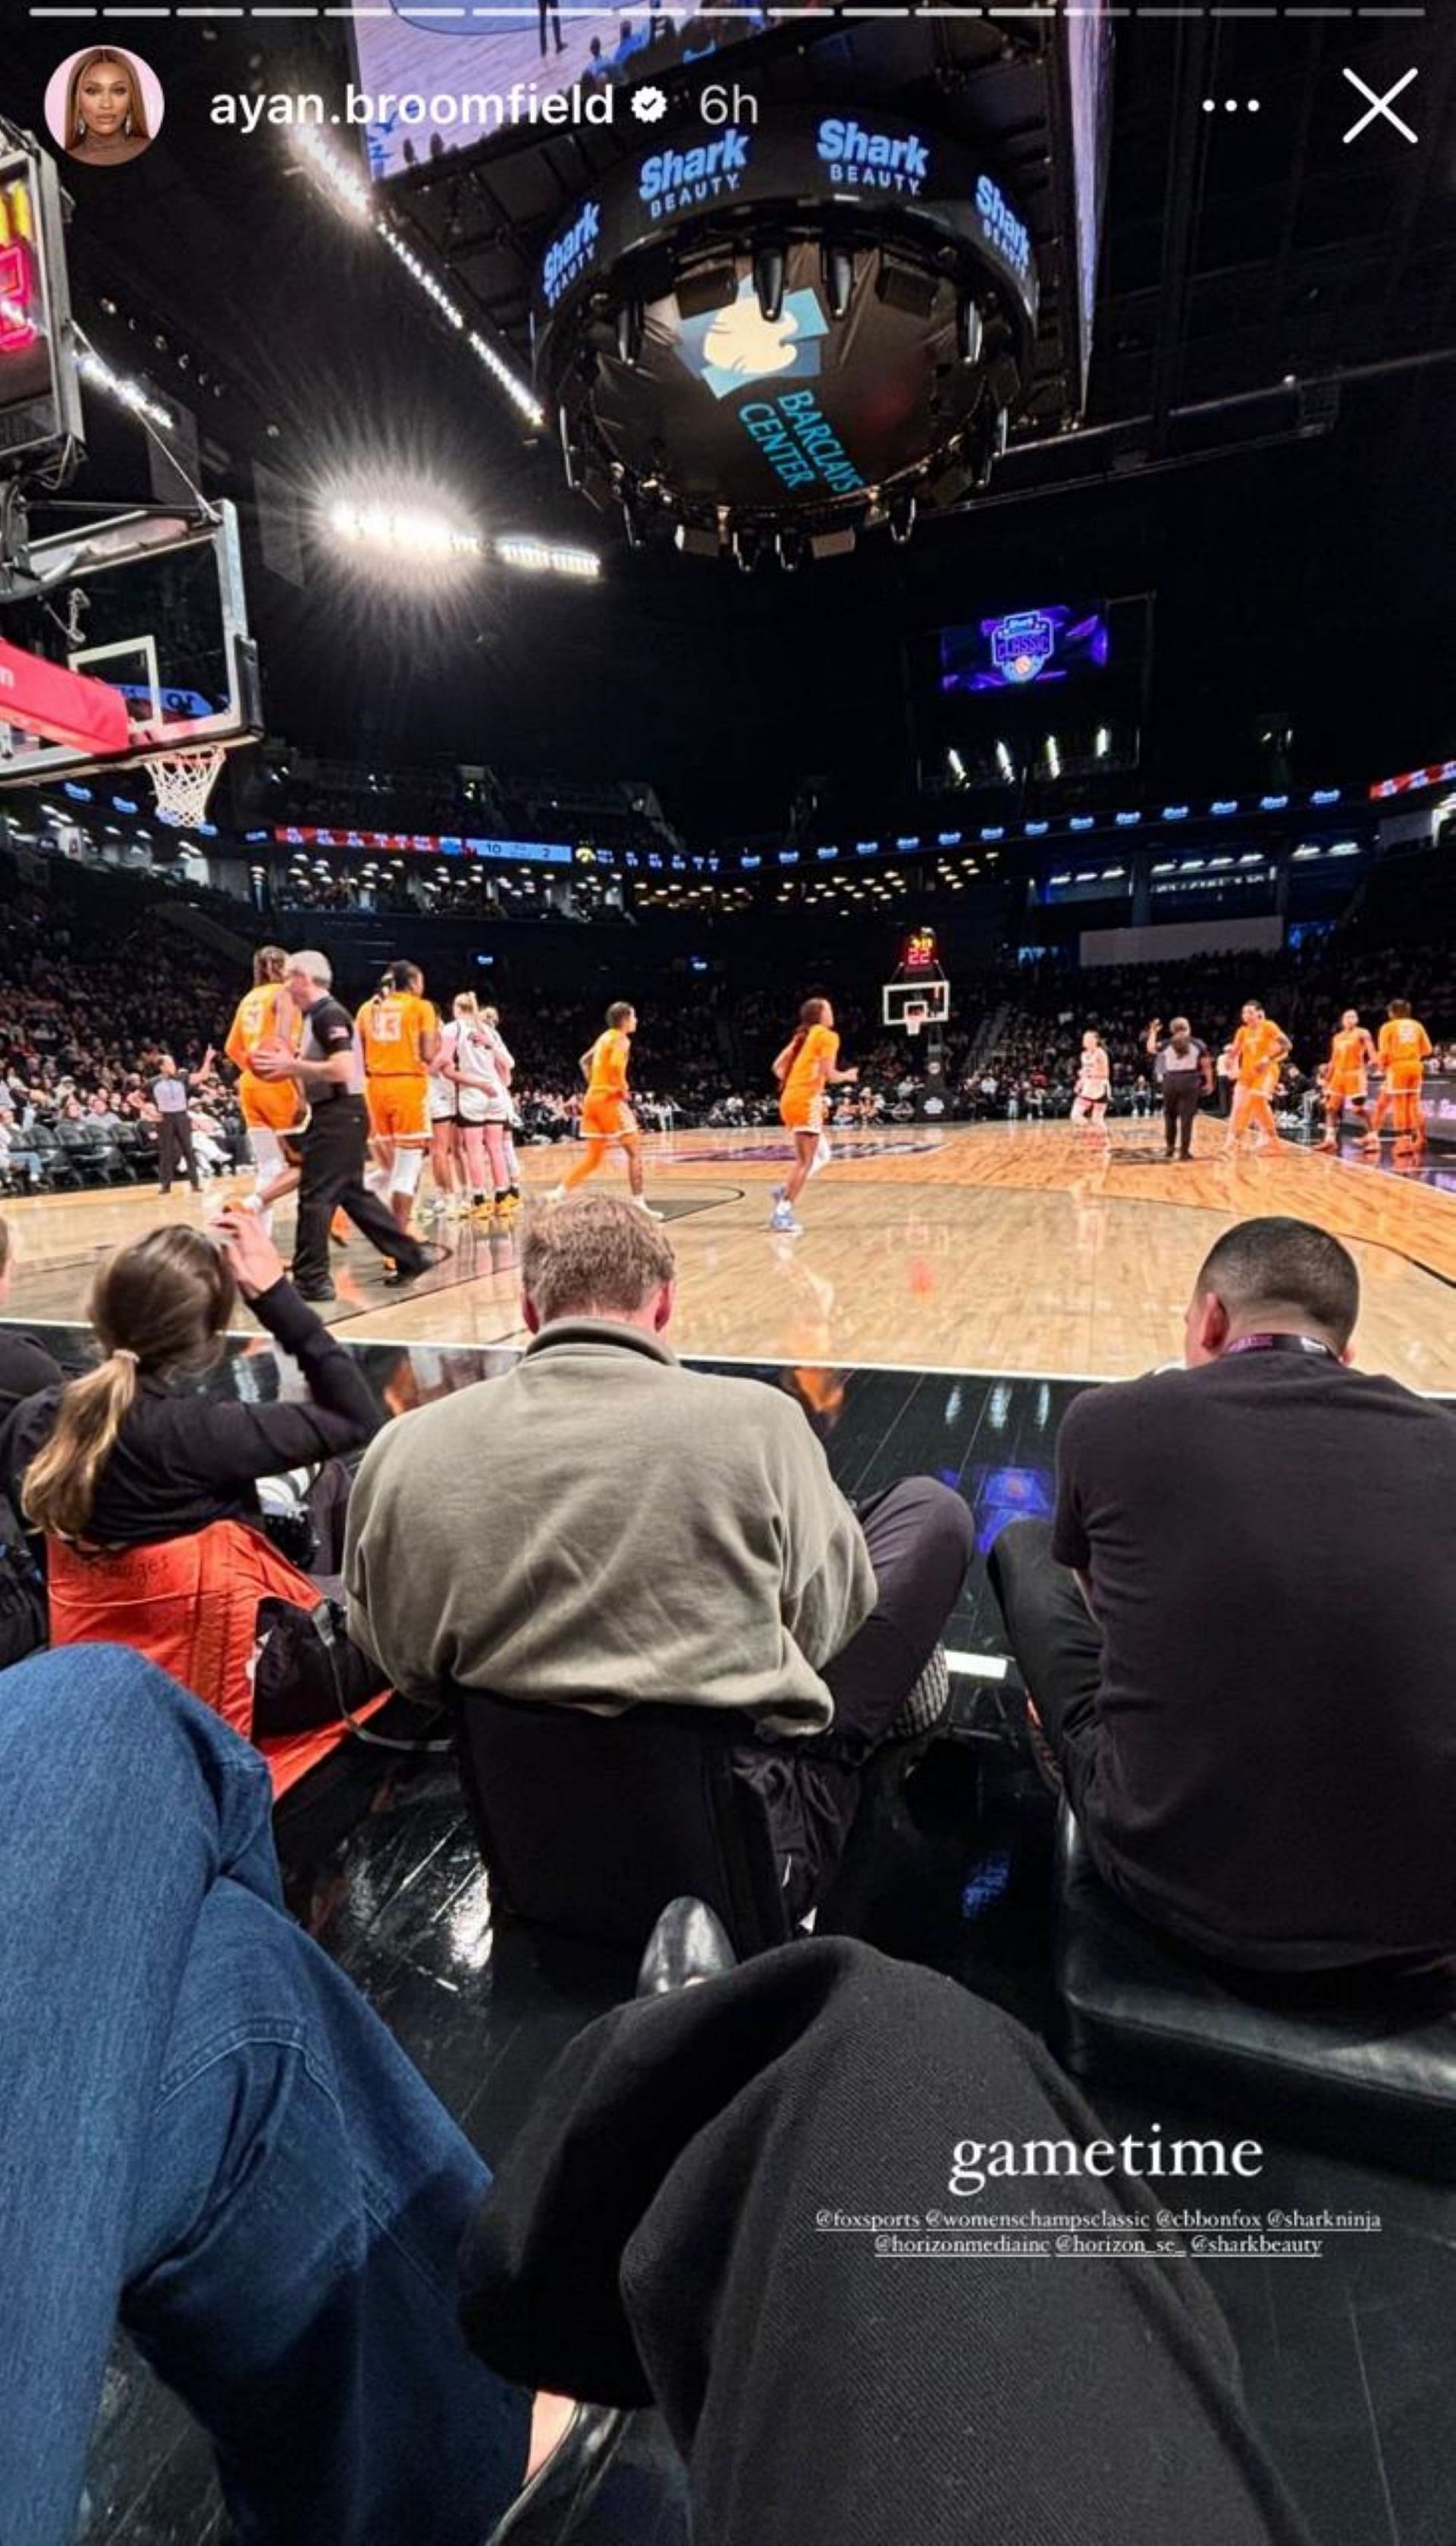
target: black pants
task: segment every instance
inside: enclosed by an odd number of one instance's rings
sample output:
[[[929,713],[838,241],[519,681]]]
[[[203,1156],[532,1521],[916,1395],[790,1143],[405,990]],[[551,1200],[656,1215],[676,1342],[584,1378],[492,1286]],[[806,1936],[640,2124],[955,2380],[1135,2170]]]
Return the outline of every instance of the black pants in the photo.
[[[464,2323],[475,2351],[506,2379],[612,2405],[657,2404],[689,2468],[693,2546],[963,2546],[980,2539],[1005,2546],[1309,2546],[1305,2531],[1243,2412],[1231,2336],[1181,2238],[1166,2257],[1147,2251],[1162,2185],[1057,2170],[951,2183],[956,2164],[983,2167],[990,2143],[1087,2145],[1102,2128],[1040,2044],[1007,2015],[938,1975],[887,1959],[856,1940],[798,1941],[705,1985],[616,2009],[580,2032],[549,2074],[472,2225],[463,2252]],[[1141,2250],[1121,2257],[1094,2226],[1081,2253],[961,2255],[903,2250],[929,2212],[954,2233],[1005,2219],[1035,2236],[1037,2219],[1125,2220]]]
[[[834,1698],[835,1719],[828,1733],[807,1739],[745,1742],[741,1747],[741,1772],[771,1795],[776,1828],[782,1830],[793,1869],[788,1907],[797,1917],[820,1895],[845,1844],[860,1799],[860,1768],[887,1737],[929,1660],[959,1597],[976,1541],[973,1516],[960,1494],[935,1479],[909,1477],[859,1506],[858,1513],[877,1580],[877,1605],[860,1630],[820,1673]],[[785,1773],[792,1782],[793,1828],[786,1825]]]
[[[328,1245],[329,1227],[334,1211],[339,1208],[381,1253],[392,1257],[401,1268],[421,1270],[427,1260],[417,1243],[404,1234],[385,1206],[363,1182],[369,1124],[363,1097],[345,1096],[316,1102],[301,1142],[301,1169],[293,1269],[295,1279],[305,1288],[316,1288],[330,1281]]]
[[[158,1124],[158,1170],[160,1191],[166,1195],[180,1167],[196,1191],[200,1191],[200,1175],[195,1152],[193,1131],[188,1114],[184,1111],[160,1114]]]
[[[1176,1079],[1164,1081],[1162,1099],[1163,1122],[1167,1154],[1172,1156],[1176,1145],[1184,1157],[1190,1157],[1193,1126],[1200,1109],[1202,1090],[1198,1081],[1187,1083]]]
[[[540,51],[544,58],[548,51],[548,20],[550,19],[556,42],[556,49],[559,52],[565,48],[557,10],[551,4],[551,0],[538,0],[539,14]]]
[[[1006,1629],[1008,1644],[1035,1707],[1047,1742],[1061,1770],[1068,1799],[1079,1819],[1095,1769],[1099,1731],[1097,1711],[1102,1651],[1101,1637],[1072,1573],[1054,1559],[1052,1525],[1042,1520],[1013,1521],[1000,1532],[991,1548],[987,1570]]]

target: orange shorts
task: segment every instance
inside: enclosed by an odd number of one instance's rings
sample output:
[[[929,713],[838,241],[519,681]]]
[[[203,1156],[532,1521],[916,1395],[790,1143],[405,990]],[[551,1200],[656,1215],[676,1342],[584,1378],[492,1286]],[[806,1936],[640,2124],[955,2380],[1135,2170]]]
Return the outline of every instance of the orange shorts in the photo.
[[[617,1141],[638,1136],[638,1127],[627,1099],[618,1096],[588,1093],[583,1100],[578,1135],[583,1139]]]
[[[1385,1076],[1384,1093],[1396,1097],[1419,1096],[1423,1087],[1423,1072],[1419,1064],[1398,1063],[1391,1065]]]
[[[824,1122],[824,1098],[822,1092],[805,1097],[784,1095],[780,1104],[780,1118],[785,1127],[796,1132],[822,1134]]]
[[[308,1109],[300,1086],[294,1079],[263,1080],[245,1068],[238,1077],[237,1098],[247,1128],[267,1129],[280,1137],[302,1128],[307,1123]]]
[[[366,1093],[371,1130],[375,1138],[407,1146],[428,1146],[431,1133],[427,1078],[402,1073],[368,1077]]]
[[[1325,1092],[1327,1102],[1348,1102],[1363,1106],[1367,1098],[1367,1086],[1364,1074],[1332,1074],[1326,1079]]]

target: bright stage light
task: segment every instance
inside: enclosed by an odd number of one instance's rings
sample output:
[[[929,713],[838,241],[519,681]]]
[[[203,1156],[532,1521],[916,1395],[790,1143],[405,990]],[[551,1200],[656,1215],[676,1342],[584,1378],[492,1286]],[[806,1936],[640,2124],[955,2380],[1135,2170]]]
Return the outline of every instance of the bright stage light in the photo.
[[[328,505],[325,516],[328,529],[340,543],[402,560],[428,561],[479,557],[482,545],[477,533],[439,514],[411,507],[338,497]]]
[[[579,580],[597,580],[601,572],[601,559],[594,552],[576,547],[554,544],[526,536],[506,535],[494,541],[495,555],[509,565],[532,573],[550,573]]]

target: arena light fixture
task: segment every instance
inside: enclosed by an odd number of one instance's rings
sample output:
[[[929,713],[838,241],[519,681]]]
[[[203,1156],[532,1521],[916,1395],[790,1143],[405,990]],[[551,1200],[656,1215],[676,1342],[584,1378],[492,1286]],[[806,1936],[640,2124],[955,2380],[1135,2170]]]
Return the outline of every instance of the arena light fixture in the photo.
[[[88,345],[83,343],[76,355],[76,369],[83,382],[104,394],[116,404],[160,431],[172,432],[176,420],[171,411],[161,404],[140,382],[117,372]]]
[[[584,548],[548,542],[531,536],[511,534],[496,538],[493,552],[501,561],[519,570],[537,574],[550,574],[580,581],[594,581],[600,578],[602,567],[601,559],[595,552]]]
[[[329,532],[343,547],[364,550],[403,561],[430,562],[480,557],[482,545],[477,532],[439,513],[405,503],[361,500],[341,495],[329,502],[325,518]]]
[[[372,190],[358,172],[329,145],[316,127],[300,122],[292,128],[293,146],[321,194],[341,214],[369,225],[452,328],[458,332],[527,424],[536,431],[545,425],[545,412],[529,384],[498,350],[470,325],[465,312],[441,281],[414,252],[390,221],[381,215]]]

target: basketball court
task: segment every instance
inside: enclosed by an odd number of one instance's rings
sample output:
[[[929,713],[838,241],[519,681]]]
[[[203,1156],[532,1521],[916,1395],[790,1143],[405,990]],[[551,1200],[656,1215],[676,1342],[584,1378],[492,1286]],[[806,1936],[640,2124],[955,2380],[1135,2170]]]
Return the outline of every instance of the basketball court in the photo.
[[[647,1141],[647,1193],[666,1215],[682,1275],[673,1341],[683,1354],[717,1360],[1100,1380],[1131,1376],[1180,1352],[1182,1311],[1197,1264],[1223,1230],[1255,1212],[1284,1211],[1328,1227],[1354,1248],[1365,1298],[1356,1358],[1422,1391],[1456,1395],[1456,1199],[1398,1172],[1331,1160],[1284,1144],[1272,1158],[1226,1163],[1215,1152],[1223,1128],[1209,1116],[1198,1127],[1204,1153],[1186,1167],[1162,1163],[1160,1126],[1120,1122],[1106,1143],[1059,1124],[937,1128],[922,1125],[838,1135],[834,1165],[812,1180],[802,1201],[803,1237],[778,1237],[766,1229],[770,1187],[784,1175],[788,1145],[782,1135],[684,1132]],[[521,1348],[518,1236],[465,1227],[453,1257],[401,1298],[382,1288],[382,1262],[361,1239],[334,1253],[339,1302],[327,1315],[351,1341]],[[148,1189],[67,1194],[6,1206],[19,1252],[8,1315],[25,1323],[77,1321],[97,1257],[165,1216],[192,1217],[200,1208],[181,1188],[164,1204]],[[556,1145],[524,1151],[527,1197],[548,1191],[569,1149]],[[214,1208],[232,1186],[216,1183],[201,1208]],[[290,1207],[280,1206],[279,1234],[287,1251]],[[592,1189],[618,1189],[609,1169]]]

